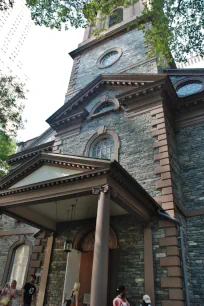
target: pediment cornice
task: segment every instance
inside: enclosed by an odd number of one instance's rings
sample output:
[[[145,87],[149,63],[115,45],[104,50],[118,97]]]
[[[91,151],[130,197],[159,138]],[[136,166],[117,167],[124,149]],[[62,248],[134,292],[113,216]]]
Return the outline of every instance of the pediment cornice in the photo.
[[[162,79],[166,77],[166,74],[145,75],[135,74],[114,74],[110,75],[100,75],[96,78],[66,103],[57,111],[50,117],[46,120],[49,125],[53,127],[58,125],[64,124],[63,122],[64,118],[69,118],[71,113],[79,109],[83,113],[82,107],[83,103],[92,96],[105,86],[117,87],[124,88],[128,91],[134,88],[141,88],[147,84],[151,86],[154,82]],[[85,115],[85,113],[82,114]]]

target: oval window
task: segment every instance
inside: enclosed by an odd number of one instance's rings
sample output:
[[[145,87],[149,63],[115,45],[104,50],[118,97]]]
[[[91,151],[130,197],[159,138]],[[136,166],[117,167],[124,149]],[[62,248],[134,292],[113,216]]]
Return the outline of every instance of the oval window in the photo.
[[[178,87],[176,91],[179,97],[186,97],[184,96],[192,95],[198,92],[202,89],[203,85],[204,84],[200,81],[198,81],[194,80],[196,81],[191,81],[187,83],[182,84]]]
[[[100,68],[104,68],[108,67],[112,65],[119,59],[122,54],[122,53],[121,49],[117,48],[112,48],[104,53],[100,56],[97,62],[97,66]]]

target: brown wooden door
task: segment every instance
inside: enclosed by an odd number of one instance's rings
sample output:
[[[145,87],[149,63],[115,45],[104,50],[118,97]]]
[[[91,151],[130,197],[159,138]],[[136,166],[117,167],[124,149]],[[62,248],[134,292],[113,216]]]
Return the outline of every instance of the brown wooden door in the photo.
[[[83,297],[84,293],[90,293],[91,291],[91,280],[92,274],[93,256],[93,252],[84,252],[86,253],[81,253],[81,257],[80,272],[79,276],[80,286],[80,295],[82,299],[82,303],[83,301]]]

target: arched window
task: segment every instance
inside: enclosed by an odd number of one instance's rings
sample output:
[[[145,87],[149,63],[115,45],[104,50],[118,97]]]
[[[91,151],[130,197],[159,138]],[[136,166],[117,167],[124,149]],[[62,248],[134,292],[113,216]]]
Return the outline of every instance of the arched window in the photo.
[[[109,24],[108,22],[109,27],[111,27],[123,21],[123,8],[119,8],[115,10],[114,10],[109,17]]]
[[[108,111],[112,109],[114,109],[115,106],[114,103],[110,102],[106,101],[108,102],[105,102],[98,107],[94,112],[94,114],[102,113]]]
[[[27,244],[23,244],[21,245],[16,247],[13,251],[13,252],[7,278],[7,282],[9,282],[13,280],[16,280],[17,282],[17,289],[22,289],[24,282],[27,269],[28,262],[29,258],[30,249],[28,245]]]
[[[114,141],[111,137],[103,136],[105,137],[101,137],[94,142],[91,147],[89,156],[91,157],[103,159],[110,159],[110,160],[114,158]]]
[[[96,158],[116,160],[117,162],[119,159],[119,153],[120,141],[118,136],[116,132],[104,126],[100,126],[87,142],[85,147],[84,150],[83,155]]]
[[[32,251],[32,243],[28,240],[26,240],[22,239],[24,240],[19,240],[14,243],[11,246],[8,252],[7,262],[5,268],[3,277],[2,282],[2,286],[3,286],[8,282],[15,280],[17,281],[17,288],[18,290],[22,289],[22,287],[27,277],[28,268]]]

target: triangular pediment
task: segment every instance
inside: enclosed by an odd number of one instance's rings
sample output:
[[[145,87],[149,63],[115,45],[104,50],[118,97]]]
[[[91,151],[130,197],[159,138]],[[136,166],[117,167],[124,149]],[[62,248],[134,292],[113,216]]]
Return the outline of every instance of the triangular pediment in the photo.
[[[166,78],[166,74],[156,74],[152,75],[148,74],[115,74],[109,75],[105,74],[97,77],[79,92],[60,108],[51,116],[46,120],[49,125],[55,129],[61,125],[67,124],[71,124],[71,121],[82,120],[88,116],[88,112],[85,107],[87,101],[94,97],[95,95],[104,90],[104,88],[122,88],[123,93],[127,93],[134,89],[141,91],[147,86],[149,87],[151,84],[156,83]]]
[[[45,181],[58,178],[72,175],[77,174],[82,172],[82,170],[70,169],[54,166],[44,165],[40,167],[40,168],[26,176],[26,177],[19,181],[15,184],[10,187],[11,188],[15,188],[20,187]]]
[[[100,160],[89,158],[72,156],[59,154],[47,153],[41,153],[19,166],[12,170],[5,176],[0,180],[0,189],[10,189],[35,184],[39,182],[44,182],[49,181],[55,179],[67,177],[94,170],[100,168],[104,168],[109,162],[104,160]]]

